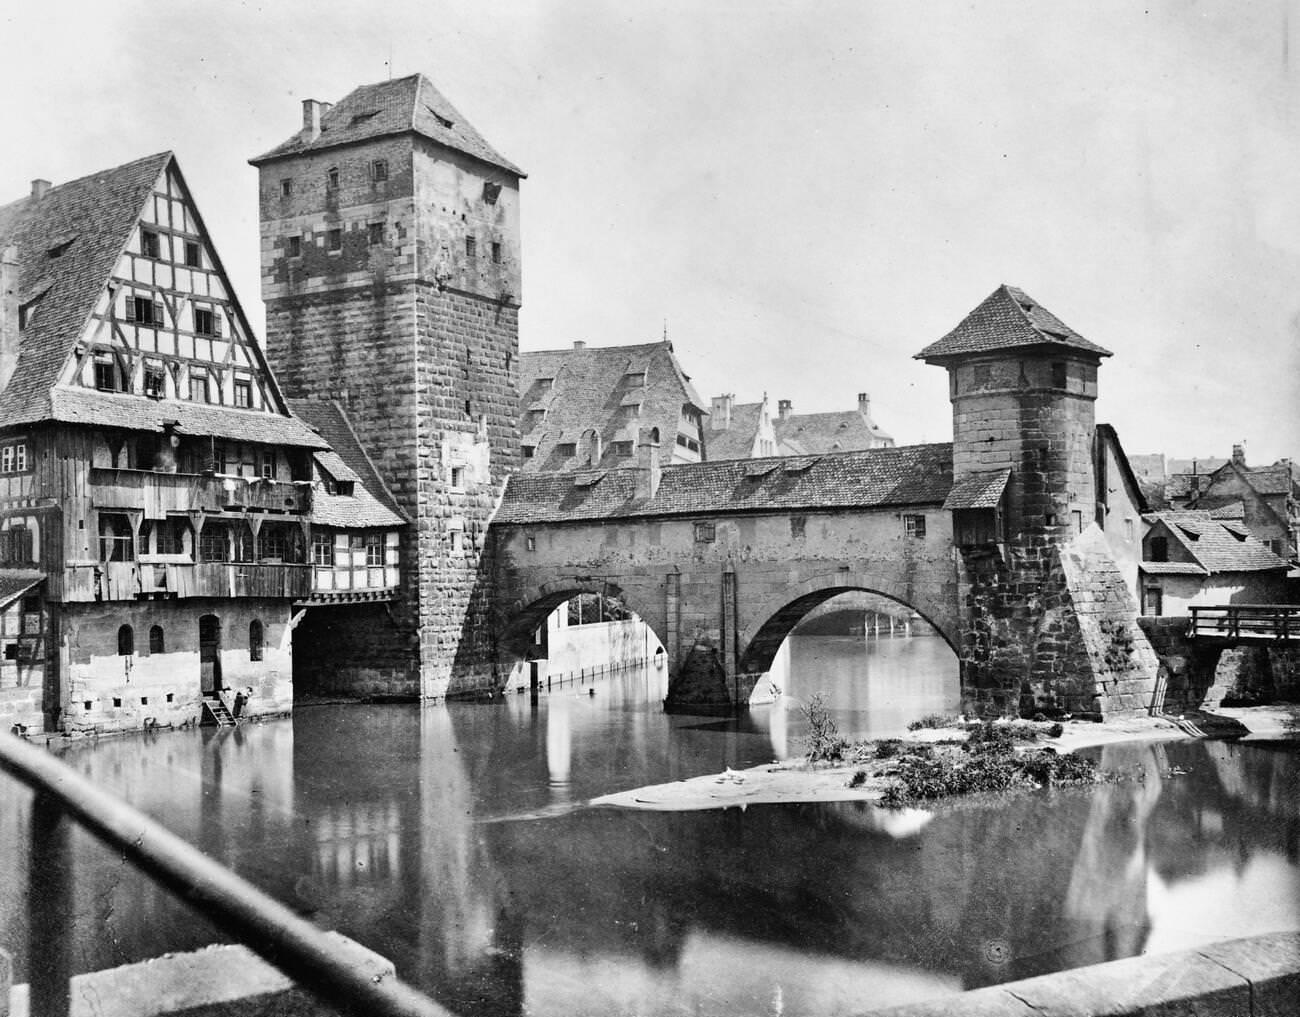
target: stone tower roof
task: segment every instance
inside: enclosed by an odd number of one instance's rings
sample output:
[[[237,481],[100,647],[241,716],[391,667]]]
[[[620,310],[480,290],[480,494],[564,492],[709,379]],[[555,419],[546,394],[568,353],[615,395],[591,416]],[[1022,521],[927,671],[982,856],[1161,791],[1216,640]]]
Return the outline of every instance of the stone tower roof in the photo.
[[[1084,338],[1021,290],[1004,284],[997,289],[945,336],[916,354],[915,358],[934,363],[975,354],[1027,347],[1065,347],[1086,352],[1098,357],[1111,356],[1111,352]]]
[[[303,130],[268,152],[249,160],[254,166],[306,152],[323,150],[397,134],[414,133],[521,177],[525,176],[524,172],[497,152],[422,73],[402,78],[358,87],[321,115],[319,136],[312,138]]]

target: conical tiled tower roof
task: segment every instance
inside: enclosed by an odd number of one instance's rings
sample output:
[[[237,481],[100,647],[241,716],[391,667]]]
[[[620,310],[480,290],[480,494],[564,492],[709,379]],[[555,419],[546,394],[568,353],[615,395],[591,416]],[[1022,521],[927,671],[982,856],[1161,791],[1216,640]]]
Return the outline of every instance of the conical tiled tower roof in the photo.
[[[1084,338],[1021,290],[1004,284],[997,289],[945,336],[916,354],[914,358],[933,362],[987,352],[1025,347],[1046,346],[1066,347],[1087,352],[1099,357],[1111,356],[1111,352]]]

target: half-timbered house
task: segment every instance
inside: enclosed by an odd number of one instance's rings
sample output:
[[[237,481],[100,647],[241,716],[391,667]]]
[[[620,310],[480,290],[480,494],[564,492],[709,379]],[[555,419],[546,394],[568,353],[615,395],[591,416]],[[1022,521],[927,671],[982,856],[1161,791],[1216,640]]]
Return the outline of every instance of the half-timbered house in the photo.
[[[291,632],[295,605],[309,605],[316,590],[339,582],[313,566],[312,508],[321,464],[332,462],[328,440],[292,414],[255,340],[173,155],[164,152],[56,187],[37,180],[27,198],[0,208],[0,645],[0,724],[38,730],[109,730],[286,712],[292,705]],[[350,516],[330,496],[328,540],[352,548],[349,520],[363,524],[356,540],[363,556],[376,556],[366,540],[382,544],[380,588],[396,588],[397,560],[386,551],[403,519],[365,510]],[[340,496],[371,505],[365,489]]]

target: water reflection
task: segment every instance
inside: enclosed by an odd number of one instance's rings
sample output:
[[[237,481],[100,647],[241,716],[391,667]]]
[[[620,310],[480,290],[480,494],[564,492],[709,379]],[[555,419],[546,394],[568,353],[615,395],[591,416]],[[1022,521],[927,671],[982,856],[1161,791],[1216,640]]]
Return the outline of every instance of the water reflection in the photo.
[[[77,768],[122,794],[321,925],[338,929],[393,959],[399,971],[457,1012],[479,1014],[847,1013],[1227,935],[1300,927],[1300,766],[1294,748],[1204,743],[1111,746],[1099,753],[1102,764],[1133,779],[1103,787],[960,801],[928,812],[888,813],[860,804],[769,806],[715,813],[666,814],[583,808],[595,794],[765,760],[773,755],[771,711],[732,721],[663,715],[661,680],[653,673],[561,689],[488,707],[313,707],[288,720],[221,733],[191,732],[115,741],[67,755]],[[213,930],[77,834],[74,963],[83,971],[214,941]],[[29,799],[7,782],[0,784],[0,853],[15,862],[0,870],[0,946],[16,952],[19,980],[27,975],[24,852]]]

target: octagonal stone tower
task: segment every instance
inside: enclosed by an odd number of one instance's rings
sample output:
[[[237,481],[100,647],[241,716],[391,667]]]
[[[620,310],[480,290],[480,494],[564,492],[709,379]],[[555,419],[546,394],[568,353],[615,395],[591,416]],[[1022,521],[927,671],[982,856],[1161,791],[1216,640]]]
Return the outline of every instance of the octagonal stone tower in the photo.
[[[953,488],[944,506],[953,512],[963,614],[963,683],[972,712],[1003,714],[1058,710],[1109,715],[1139,712],[1149,704],[1155,678],[1155,656],[1136,623],[1137,608],[1099,530],[1091,526],[1101,515],[1096,486],[1094,408],[1099,364],[1110,352],[1084,338],[1022,291],[1003,284],[944,337],[921,351],[916,358],[948,369],[953,416]]]
[[[508,475],[519,463],[515,384],[520,284],[519,187],[524,173],[494,150],[422,74],[356,88],[335,105],[307,99],[300,132],[251,163],[258,168],[263,295],[267,308],[267,353],[290,396],[336,400],[411,523],[402,545],[403,589],[392,610],[354,611],[330,624],[359,628],[337,644],[392,657],[391,686],[358,691],[415,693],[430,699],[492,685],[484,553],[486,526]]]

